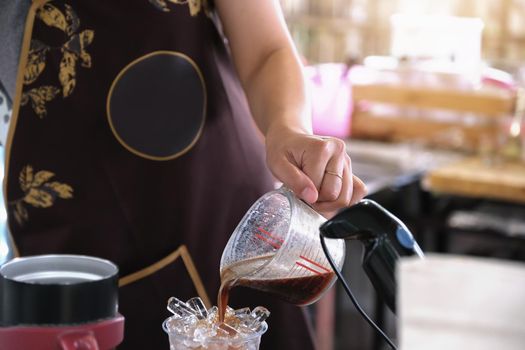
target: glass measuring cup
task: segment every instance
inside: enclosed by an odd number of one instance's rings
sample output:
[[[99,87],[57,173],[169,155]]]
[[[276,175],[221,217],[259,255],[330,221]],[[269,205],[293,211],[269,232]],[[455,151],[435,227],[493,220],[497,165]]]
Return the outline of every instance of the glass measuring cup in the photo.
[[[336,277],[325,256],[320,242],[319,227],[327,220],[297,197],[288,188],[282,187],[280,189],[266,193],[253,204],[232,234],[223,252],[220,267],[222,281],[231,280],[233,285],[243,286],[267,292],[296,305],[307,305],[316,301],[332,286]],[[345,250],[344,240],[336,239],[326,239],[327,247],[337,267],[341,268],[344,262]]]

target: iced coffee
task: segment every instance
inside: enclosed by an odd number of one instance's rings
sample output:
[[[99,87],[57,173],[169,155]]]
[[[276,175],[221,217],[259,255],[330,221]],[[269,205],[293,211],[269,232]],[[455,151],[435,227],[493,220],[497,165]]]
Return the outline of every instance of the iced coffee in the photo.
[[[219,321],[219,310],[216,305],[208,309],[200,298],[193,298],[185,302],[173,297],[168,300],[168,308],[174,315],[164,321],[163,328],[169,336],[171,350],[258,350],[262,334],[266,332],[268,326],[265,321],[270,314],[268,310],[260,306],[253,309],[245,308],[235,310],[227,306],[223,321]]]

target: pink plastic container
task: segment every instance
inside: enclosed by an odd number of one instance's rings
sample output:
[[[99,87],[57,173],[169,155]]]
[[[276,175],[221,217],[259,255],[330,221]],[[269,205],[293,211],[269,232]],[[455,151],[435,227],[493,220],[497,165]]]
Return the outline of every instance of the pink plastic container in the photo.
[[[351,119],[353,108],[351,83],[349,77],[349,70],[347,64],[331,63],[310,66],[304,68],[307,83],[312,104],[312,109],[313,129],[315,134],[326,136],[332,136],[345,139],[350,136]]]
[[[26,326],[0,327],[0,350],[26,350],[30,349],[47,350],[106,350],[113,349],[122,342],[124,334],[124,317],[119,316],[112,319],[86,324],[71,326]]]

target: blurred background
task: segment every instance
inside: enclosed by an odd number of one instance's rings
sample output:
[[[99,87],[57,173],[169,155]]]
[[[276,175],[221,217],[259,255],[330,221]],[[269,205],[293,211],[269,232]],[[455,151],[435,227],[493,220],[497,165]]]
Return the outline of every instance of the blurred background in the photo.
[[[523,20],[525,13],[525,2],[521,0],[332,0],[280,0],[296,45],[309,62],[315,63],[326,62],[344,62],[350,57],[361,57],[382,55],[398,57],[407,56],[426,58],[451,58],[451,54],[465,54],[499,68],[519,69],[519,62],[525,61],[525,24]],[[450,16],[468,18],[464,23],[458,23],[454,31],[459,37],[448,36]],[[438,38],[441,33],[445,35],[442,42],[416,40],[424,36]],[[427,15],[442,18],[430,23],[423,20]],[[407,16],[411,21],[407,22],[396,19],[396,15]],[[460,52],[463,49],[471,53]]]
[[[280,0],[294,41],[303,60],[313,106],[314,131],[319,134],[341,137],[346,140],[354,171],[368,186],[370,199],[374,199],[407,223],[426,253],[484,259],[494,264],[512,262],[522,266],[525,261],[525,142],[523,130],[525,124],[525,0]],[[384,349],[388,348],[357,313],[340,288],[336,288],[310,309],[321,349]],[[395,317],[377,296],[361,267],[362,245],[349,241],[344,273],[365,309],[396,342],[421,330],[402,326],[406,320]],[[469,288],[450,284],[459,299],[470,299],[472,295],[463,295]],[[491,320],[489,309],[481,303],[478,307]],[[410,348],[405,341],[404,349],[429,348],[429,343]],[[416,284],[408,286],[416,296],[421,286]],[[500,292],[487,288],[486,298]],[[401,311],[410,314],[409,305],[401,305]],[[467,276],[475,276],[477,271],[467,270]],[[435,290],[420,293],[441,293],[437,285]],[[436,319],[429,316],[429,330]],[[446,333],[435,328],[435,336]],[[488,326],[486,334],[496,330]],[[515,290],[524,296],[525,290]]]

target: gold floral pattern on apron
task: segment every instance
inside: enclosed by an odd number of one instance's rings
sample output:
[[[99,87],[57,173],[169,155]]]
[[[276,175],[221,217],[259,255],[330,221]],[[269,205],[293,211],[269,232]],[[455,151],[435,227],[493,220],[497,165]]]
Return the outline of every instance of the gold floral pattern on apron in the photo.
[[[26,165],[19,174],[19,183],[21,190],[26,194],[21,198],[10,202],[9,205],[14,207],[14,216],[16,220],[20,225],[27,221],[29,216],[26,205],[30,205],[36,208],[48,208],[54,205],[56,198],[67,199],[73,198],[73,189],[70,185],[56,181],[50,181],[56,174],[45,170],[41,170],[35,173],[31,165]]]
[[[33,88],[28,91],[23,93],[21,99],[21,106],[26,105],[31,100],[31,105],[35,113],[41,118],[47,115],[46,103],[52,100],[60,93],[60,89],[54,86],[48,85],[35,88]]]
[[[164,12],[170,12],[170,7],[169,9],[168,3],[170,3],[178,5],[182,5],[187,4],[189,7],[191,17],[192,16],[196,16],[203,8],[208,15],[210,11],[210,7],[208,1],[209,0],[147,0],[158,9]]]
[[[94,38],[94,31],[89,29],[79,32],[80,20],[71,6],[65,3],[63,11],[49,1],[36,11],[36,17],[46,25],[63,31],[67,37],[67,41],[58,47],[53,47],[36,39],[31,40],[27,63],[24,74],[24,85],[27,86],[35,83],[46,68],[47,54],[52,50],[61,50],[62,57],[59,63],[59,73],[58,78],[61,88],[51,85],[44,85],[30,88],[22,93],[21,104],[23,106],[31,102],[32,108],[38,117],[43,118],[47,115],[46,103],[51,101],[61,92],[64,99],[73,93],[76,83],[76,72],[78,61],[83,68],[91,68],[92,64],[91,55],[85,50],[92,42]]]

